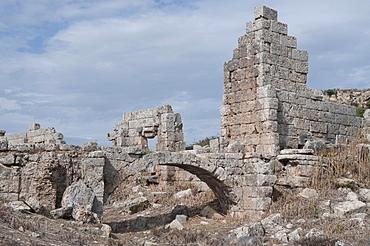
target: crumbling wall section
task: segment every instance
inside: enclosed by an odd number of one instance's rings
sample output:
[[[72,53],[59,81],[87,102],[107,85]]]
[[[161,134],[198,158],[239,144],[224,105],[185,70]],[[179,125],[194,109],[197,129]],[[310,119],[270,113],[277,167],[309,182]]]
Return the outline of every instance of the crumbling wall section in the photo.
[[[41,128],[39,123],[34,123],[29,126],[29,131],[27,132],[20,133],[8,135],[4,134],[6,133],[5,129],[0,131],[0,150],[5,149],[20,145],[29,144],[55,144],[57,145],[66,143],[63,139],[63,134],[57,133],[54,127]]]
[[[356,117],[355,107],[327,102],[323,102],[323,91],[307,88],[306,83],[308,68],[308,53],[303,50],[297,49],[297,42],[295,37],[287,35],[287,25],[277,21],[277,11],[263,6],[255,8],[255,20],[247,23],[247,33],[240,37],[238,43],[238,48],[234,50],[233,59],[224,65],[224,90],[223,105],[221,109],[221,149],[225,152],[255,152],[275,156],[279,153],[279,150],[287,148],[303,148],[307,141],[318,138],[330,142],[339,142],[356,134],[357,128],[361,126],[362,120]]]
[[[156,151],[172,151],[170,152],[185,150],[185,145],[182,127],[181,115],[173,112],[172,108],[168,105],[158,107],[144,110],[125,113],[121,122],[115,124],[113,132],[107,134],[108,140],[112,141],[112,146],[127,147],[136,147],[144,150],[148,150],[148,143],[147,139],[157,137]]]

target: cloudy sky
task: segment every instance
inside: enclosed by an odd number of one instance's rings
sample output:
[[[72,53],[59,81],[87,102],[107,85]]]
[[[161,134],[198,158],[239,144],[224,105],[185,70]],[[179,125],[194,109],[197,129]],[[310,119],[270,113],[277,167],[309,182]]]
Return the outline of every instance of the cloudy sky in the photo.
[[[287,23],[289,34],[298,38],[298,48],[309,51],[309,70],[308,87],[319,89],[340,88],[370,88],[370,0],[230,0],[37,0],[0,0],[0,127],[9,134],[27,131],[29,123],[38,122],[44,127],[52,126],[63,133],[68,144],[79,144],[89,141],[96,141],[101,145],[111,145],[104,135],[112,130],[114,123],[121,121],[123,113],[169,104],[173,106],[175,112],[181,113],[187,143],[219,133],[219,108],[221,104],[223,79],[223,63],[231,59],[232,51],[237,45],[237,38],[245,33],[245,23],[253,19],[253,10],[255,6],[266,5],[279,11],[279,21]]]

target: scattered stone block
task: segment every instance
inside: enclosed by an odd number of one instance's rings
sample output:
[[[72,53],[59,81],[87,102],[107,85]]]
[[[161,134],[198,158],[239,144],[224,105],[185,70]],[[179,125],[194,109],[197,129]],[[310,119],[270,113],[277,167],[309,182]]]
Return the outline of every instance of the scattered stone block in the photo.
[[[211,219],[221,219],[224,217],[212,208],[208,206],[205,206],[201,212],[200,213],[201,216]]]
[[[101,232],[102,237],[109,238],[112,231],[112,229],[109,225],[105,224],[102,224],[102,226],[100,230]]]
[[[32,209],[26,204],[22,201],[12,201],[14,202],[10,202],[5,205],[7,206],[15,211],[30,213],[32,212]]]
[[[367,202],[370,202],[370,189],[365,189],[361,188],[360,190],[359,188],[359,194],[360,198]]]
[[[274,232],[278,231],[283,230],[282,224],[284,223],[284,220],[281,214],[279,213],[275,214],[273,214],[261,220],[261,223],[266,232],[270,232],[274,231]]]
[[[176,215],[175,221],[176,220],[181,223],[183,223],[187,221],[188,217],[185,215]]]
[[[180,199],[185,197],[189,197],[193,195],[193,191],[192,189],[188,189],[186,190],[180,191],[176,193],[173,195],[175,199]]]
[[[50,214],[48,210],[40,203],[40,201],[32,197],[29,197],[24,201],[35,213],[40,214],[45,216],[49,216]]]
[[[237,239],[236,245],[241,246],[262,246],[263,244],[264,243],[260,239],[256,237],[246,236],[242,236]]]
[[[97,214],[92,212],[92,206],[88,205],[77,205],[73,207],[72,216],[72,218],[76,220],[76,221],[80,221],[84,223],[100,223],[100,220]]]
[[[302,190],[298,195],[304,198],[309,199],[317,199],[319,196],[316,190],[314,189],[306,188]]]
[[[167,225],[169,226],[165,226],[168,228],[180,230],[183,230],[184,228],[182,224],[178,221],[177,220],[173,220],[170,224]]]
[[[83,182],[81,181],[80,181],[76,183],[69,186],[65,191],[63,195],[62,202],[62,207],[74,207],[79,205],[83,205],[83,206],[87,205],[93,207],[95,195],[91,189]]]
[[[360,211],[366,207],[366,204],[360,201],[356,200],[354,201],[347,201],[338,203],[333,205],[333,207],[334,215],[338,217],[342,217],[347,214],[351,213],[355,213]]]
[[[314,228],[311,229],[306,233],[304,237],[307,238],[316,238],[323,237],[325,235],[324,232],[318,229]]]
[[[56,209],[50,211],[51,216],[55,219],[70,219],[72,216],[73,207],[64,207]]]
[[[301,239],[302,229],[300,228],[298,228],[288,234],[288,241],[290,242],[294,242],[292,243],[299,241]]]
[[[150,206],[150,204],[149,200],[145,197],[139,197],[132,200],[127,201],[124,203],[124,207],[132,214],[139,212],[144,210]]]

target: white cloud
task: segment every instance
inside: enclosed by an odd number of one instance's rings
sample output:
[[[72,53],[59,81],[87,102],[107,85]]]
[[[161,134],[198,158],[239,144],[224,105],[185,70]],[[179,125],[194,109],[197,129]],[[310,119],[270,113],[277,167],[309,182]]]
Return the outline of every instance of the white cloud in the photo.
[[[7,111],[22,109],[21,108],[18,104],[17,101],[13,100],[9,100],[5,98],[0,97],[0,111],[8,110]]]
[[[0,29],[6,33],[0,38],[0,78],[3,90],[0,94],[4,106],[18,113],[2,115],[0,121],[8,130],[22,122],[27,125],[37,120],[44,126],[54,126],[69,139],[96,139],[100,143],[106,143],[105,133],[111,131],[114,122],[120,121],[122,113],[171,103],[175,111],[182,114],[187,142],[219,133],[219,108],[222,98],[223,63],[231,58],[233,49],[237,47],[237,38],[245,33],[245,22],[253,19],[253,7],[264,4],[279,10],[279,20],[288,24],[289,34],[298,37],[298,47],[310,52],[309,86],[322,89],[333,88],[337,85],[351,87],[369,87],[368,76],[370,52],[367,48],[370,36],[366,31],[370,22],[368,11],[370,7],[368,1],[358,1],[356,5],[351,1],[314,1],[258,0],[225,2],[218,0],[176,1],[168,0],[159,2],[150,0],[126,1],[117,0],[97,1],[22,1],[14,8],[14,1],[1,1]]]

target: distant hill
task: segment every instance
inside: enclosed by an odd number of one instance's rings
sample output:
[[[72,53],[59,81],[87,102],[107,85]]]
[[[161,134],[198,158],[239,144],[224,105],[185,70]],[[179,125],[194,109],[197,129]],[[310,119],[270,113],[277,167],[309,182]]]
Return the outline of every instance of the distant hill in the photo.
[[[366,109],[370,107],[370,89],[330,89],[328,90],[324,90],[324,100],[327,101],[338,103],[355,106],[357,107],[361,107]]]

